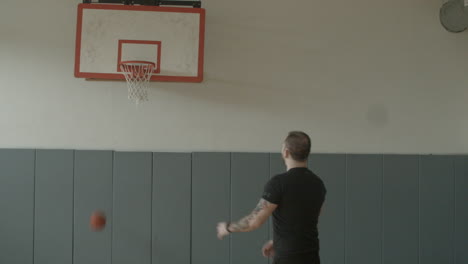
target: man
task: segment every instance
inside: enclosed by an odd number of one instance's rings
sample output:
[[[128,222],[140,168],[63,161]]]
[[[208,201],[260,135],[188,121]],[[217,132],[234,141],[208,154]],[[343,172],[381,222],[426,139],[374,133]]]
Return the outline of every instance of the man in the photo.
[[[223,222],[218,224],[217,229],[219,240],[233,232],[248,232],[259,228],[273,213],[274,240],[266,243],[261,251],[265,257],[274,257],[274,264],[320,264],[319,245],[317,224],[322,205],[325,199],[326,189],[321,179],[307,168],[307,161],[310,151],[311,144],[309,136],[303,132],[294,131],[289,133],[283,144],[282,155],[288,172],[274,176],[266,185],[262,198],[252,213],[236,222],[229,223]]]

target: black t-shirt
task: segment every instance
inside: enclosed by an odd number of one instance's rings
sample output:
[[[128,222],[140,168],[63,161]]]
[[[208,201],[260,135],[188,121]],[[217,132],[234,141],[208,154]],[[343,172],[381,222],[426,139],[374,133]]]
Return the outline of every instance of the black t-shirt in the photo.
[[[318,252],[319,248],[318,231],[317,227],[320,210],[325,199],[326,190],[322,180],[309,169],[301,167],[302,168],[293,168],[285,173],[275,176],[266,184],[263,196],[262,198],[270,202],[278,205],[277,209],[273,212],[274,248],[276,257],[288,257],[308,254]]]

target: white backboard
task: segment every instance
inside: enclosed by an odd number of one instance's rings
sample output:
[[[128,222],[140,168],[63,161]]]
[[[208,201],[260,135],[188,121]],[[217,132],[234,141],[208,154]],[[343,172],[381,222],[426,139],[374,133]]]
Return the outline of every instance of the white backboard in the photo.
[[[151,80],[158,81],[201,82],[203,77],[204,30],[205,12],[203,8],[194,8],[116,5],[117,4],[80,4],[78,8],[78,16],[75,65],[75,76],[84,78],[101,79],[125,79],[118,66],[121,61],[150,61],[157,65]]]

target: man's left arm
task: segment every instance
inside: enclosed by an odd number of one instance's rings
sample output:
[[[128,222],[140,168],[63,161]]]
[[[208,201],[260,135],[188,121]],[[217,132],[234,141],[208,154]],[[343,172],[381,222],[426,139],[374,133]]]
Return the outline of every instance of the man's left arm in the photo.
[[[248,215],[236,222],[229,223],[223,222],[219,223],[217,227],[218,234],[218,238],[221,239],[230,233],[235,232],[249,232],[254,230],[260,227],[264,223],[277,207],[277,204],[271,203],[266,200],[262,198],[259,202],[254,210]]]

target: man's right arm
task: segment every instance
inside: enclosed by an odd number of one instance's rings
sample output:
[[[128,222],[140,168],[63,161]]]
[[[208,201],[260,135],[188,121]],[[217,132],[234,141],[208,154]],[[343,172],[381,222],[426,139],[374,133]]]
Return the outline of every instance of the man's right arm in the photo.
[[[274,256],[273,241],[274,240],[269,240],[271,241],[266,242],[262,249],[262,253],[264,257],[272,257]]]

